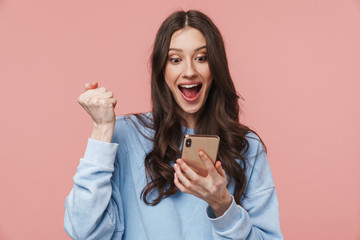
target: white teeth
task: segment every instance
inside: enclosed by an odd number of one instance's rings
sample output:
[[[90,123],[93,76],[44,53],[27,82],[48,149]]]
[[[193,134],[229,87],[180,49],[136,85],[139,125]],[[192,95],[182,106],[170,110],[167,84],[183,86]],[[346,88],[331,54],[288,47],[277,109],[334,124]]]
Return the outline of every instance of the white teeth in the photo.
[[[199,86],[199,84],[192,84],[190,85],[179,85],[180,87],[185,88],[191,88]]]

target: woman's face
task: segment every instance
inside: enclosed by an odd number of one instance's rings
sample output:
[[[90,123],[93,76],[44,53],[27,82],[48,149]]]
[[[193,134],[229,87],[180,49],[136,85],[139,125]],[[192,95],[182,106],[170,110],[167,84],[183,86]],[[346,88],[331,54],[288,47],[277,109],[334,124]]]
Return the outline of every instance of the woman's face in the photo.
[[[196,122],[196,115],[202,108],[207,98],[212,82],[212,78],[207,59],[206,44],[206,40],[201,32],[194,28],[185,28],[174,32],[171,38],[168,54],[168,58],[166,63],[164,75],[167,86],[169,87],[176,102],[182,111],[183,116],[187,122],[188,127],[194,127]]]

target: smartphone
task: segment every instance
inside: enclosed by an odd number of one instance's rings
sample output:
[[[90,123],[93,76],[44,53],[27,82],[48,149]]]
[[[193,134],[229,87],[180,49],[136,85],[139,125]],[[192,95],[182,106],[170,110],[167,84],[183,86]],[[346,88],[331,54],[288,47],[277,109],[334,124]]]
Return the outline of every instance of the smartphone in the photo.
[[[207,177],[208,172],[203,162],[199,156],[199,150],[203,150],[210,158],[213,162],[215,164],[217,157],[218,150],[220,139],[217,135],[185,135],[183,139],[183,145],[181,157],[196,173],[202,176]]]

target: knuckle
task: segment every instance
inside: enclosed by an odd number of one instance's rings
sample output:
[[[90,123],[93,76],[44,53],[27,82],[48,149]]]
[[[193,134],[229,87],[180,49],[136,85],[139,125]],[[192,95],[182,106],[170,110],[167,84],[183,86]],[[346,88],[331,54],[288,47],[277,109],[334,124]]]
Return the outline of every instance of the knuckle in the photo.
[[[197,184],[200,182],[200,179],[197,175],[193,177],[192,181]]]
[[[208,198],[212,195],[211,194],[210,192],[206,192],[202,195],[206,198]]]
[[[86,95],[84,94],[86,93],[81,93],[83,94],[79,95],[78,100],[79,103],[83,103]]]
[[[217,171],[216,170],[214,167],[208,166],[208,168],[207,168],[209,172],[209,173],[213,173]]]
[[[223,185],[224,186],[226,183],[227,182],[223,181],[223,179],[220,180],[215,182],[214,187],[217,189],[221,189]]]
[[[185,188],[178,188],[184,193],[188,193],[187,189]]]
[[[90,105],[91,104],[91,100],[93,100],[89,97],[87,97],[83,99],[83,103],[86,105]]]
[[[190,188],[191,186],[192,185],[188,182],[182,184],[187,188]]]
[[[107,107],[111,105],[112,104],[110,104],[104,99],[98,99],[98,106]]]
[[[184,171],[188,170],[188,169],[187,165],[183,164],[181,164],[180,167],[180,169]]]
[[[222,184],[223,186],[222,182],[216,182],[214,186],[215,189],[217,189],[221,188]]]
[[[88,100],[89,104],[96,105],[100,104],[99,103],[99,99],[97,98],[93,98],[95,99],[88,98]]]
[[[209,195],[212,195],[218,192],[218,188],[215,186],[214,186],[210,188]]]

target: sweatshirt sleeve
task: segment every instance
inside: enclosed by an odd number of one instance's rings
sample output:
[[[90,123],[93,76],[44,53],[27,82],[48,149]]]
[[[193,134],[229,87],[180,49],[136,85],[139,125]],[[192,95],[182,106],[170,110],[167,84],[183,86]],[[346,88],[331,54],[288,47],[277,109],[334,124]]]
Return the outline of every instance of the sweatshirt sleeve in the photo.
[[[248,155],[248,162],[246,171],[248,183],[245,192],[246,197],[242,198],[242,206],[238,205],[233,199],[232,203],[228,210],[221,216],[216,218],[211,208],[208,205],[207,212],[208,217],[212,224],[213,238],[217,240],[224,239],[244,240],[267,239],[283,239],[280,228],[279,213],[279,209],[277,197],[270,168],[264,147],[258,139],[254,138],[249,140],[252,149]]]
[[[73,187],[65,202],[65,210],[64,227],[66,231],[72,238],[77,240],[84,239],[120,239],[124,230],[123,217],[123,211],[120,192],[114,178],[116,178],[115,159],[118,147],[118,143],[108,143],[99,141],[92,139],[88,139],[88,144],[85,153],[84,158],[80,159],[80,163],[77,169],[75,176],[73,177],[74,183]]]

